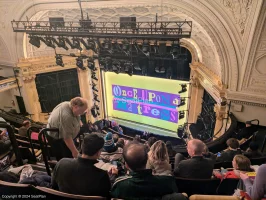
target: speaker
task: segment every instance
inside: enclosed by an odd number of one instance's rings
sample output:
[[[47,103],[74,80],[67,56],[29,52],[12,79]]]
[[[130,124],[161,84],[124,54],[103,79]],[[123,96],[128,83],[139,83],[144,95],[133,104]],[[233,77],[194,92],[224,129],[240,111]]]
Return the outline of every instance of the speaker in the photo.
[[[136,17],[120,17],[120,28],[132,29],[136,29]]]

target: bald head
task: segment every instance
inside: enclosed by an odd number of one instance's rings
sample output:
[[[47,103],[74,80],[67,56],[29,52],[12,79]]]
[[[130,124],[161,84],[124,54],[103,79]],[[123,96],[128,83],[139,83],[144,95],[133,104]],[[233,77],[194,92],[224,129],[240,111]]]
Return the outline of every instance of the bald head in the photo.
[[[123,155],[124,159],[128,166],[132,171],[141,170],[146,168],[146,165],[148,157],[145,145],[138,143],[130,143],[126,145],[123,150]]]
[[[187,149],[189,154],[191,157],[196,156],[202,156],[202,154],[204,150],[204,144],[201,140],[195,139],[191,140],[188,143]]]
[[[71,98],[70,104],[72,108],[73,113],[76,117],[77,116],[84,114],[87,111],[88,107],[88,101],[85,99],[81,97],[76,97],[72,99]]]

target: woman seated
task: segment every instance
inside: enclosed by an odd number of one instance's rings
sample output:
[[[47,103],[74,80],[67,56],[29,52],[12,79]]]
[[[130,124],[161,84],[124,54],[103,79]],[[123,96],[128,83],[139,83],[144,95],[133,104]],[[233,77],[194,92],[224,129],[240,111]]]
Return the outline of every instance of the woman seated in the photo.
[[[256,142],[252,141],[251,143],[250,141],[249,147],[246,151],[245,153],[244,151],[244,155],[251,159],[252,158],[258,158],[263,156],[262,152],[259,150],[259,146]]]
[[[240,173],[240,178],[242,179],[246,189],[246,192],[251,198],[252,199],[256,200],[261,199],[264,197],[266,197],[266,180],[265,176],[266,172],[266,164],[262,164],[258,169],[255,179],[253,183],[252,182],[247,174],[243,173]]]
[[[230,178],[234,179],[235,178],[240,178],[240,172],[244,173],[248,172],[252,172],[255,170],[251,168],[251,163],[249,159],[245,156],[241,155],[236,155],[233,159],[232,163],[233,169],[232,171],[228,171],[225,173],[221,173],[215,170],[213,172],[216,177],[221,179]]]
[[[148,169],[152,169],[153,171],[153,175],[171,175],[171,166],[169,163],[169,157],[165,143],[163,141],[159,140],[152,145],[148,154],[148,159],[146,167]]]
[[[104,139],[105,141],[102,153],[101,154],[100,159],[101,159],[106,162],[117,161],[121,161],[123,157],[122,152],[123,154],[123,149],[115,145],[117,144],[114,143],[113,134],[110,132],[108,132],[105,137]]]

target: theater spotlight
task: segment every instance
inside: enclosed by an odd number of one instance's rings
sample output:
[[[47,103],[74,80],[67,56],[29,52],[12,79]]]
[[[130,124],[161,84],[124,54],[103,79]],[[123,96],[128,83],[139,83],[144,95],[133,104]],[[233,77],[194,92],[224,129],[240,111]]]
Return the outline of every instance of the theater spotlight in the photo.
[[[101,108],[97,105],[95,105],[96,110],[99,111],[100,109]]]
[[[100,102],[98,98],[98,95],[94,93],[93,92],[94,98],[94,100],[98,102]]]
[[[179,111],[179,120],[184,118],[185,112],[183,111]]]
[[[179,138],[183,138],[184,136],[184,126],[182,125],[180,126],[179,127],[178,125],[177,134]]]
[[[30,38],[29,43],[33,45],[38,48],[40,47],[40,38],[36,36],[30,35],[29,38]]]
[[[96,74],[93,70],[92,72],[91,75],[92,73],[91,78],[93,79],[97,81],[98,81],[98,77],[97,79]]]
[[[179,41],[174,41],[172,45],[172,48],[170,53],[172,54],[173,58],[173,59],[177,59],[179,54],[180,54],[180,46]]]
[[[185,105],[186,101],[185,103],[185,98],[181,98],[180,101],[179,105],[177,106],[179,107]]]
[[[99,117],[100,113],[99,110],[97,110],[97,114]]]
[[[183,88],[177,93],[181,94],[179,93],[183,93],[187,91],[187,84],[181,84],[181,88]]]
[[[149,52],[149,49],[150,45],[148,40],[144,40],[142,46],[142,50],[144,54],[145,52],[145,54]]]
[[[133,64],[130,62],[125,62],[124,66],[125,68],[124,69],[125,73],[126,73],[130,76],[134,75],[133,74]]]
[[[62,56],[57,54],[56,53],[55,59],[56,57],[56,64],[62,67],[64,67],[64,62],[63,64]]]
[[[121,68],[120,63],[118,60],[114,60],[112,63],[112,71],[118,74],[121,72]]]
[[[95,71],[97,71],[97,67],[96,69],[93,58],[88,58],[87,61],[87,66],[90,70]]]
[[[56,47],[53,43],[53,41],[56,39],[49,37],[44,38],[46,39],[42,39],[42,40],[47,46],[55,49]]]
[[[173,74],[172,69],[172,68],[173,67],[169,66],[166,71],[166,78],[171,79]]]
[[[95,106],[94,105],[91,109],[91,113],[94,118],[96,118],[98,114],[97,113]]]
[[[129,42],[126,40],[125,39],[122,43],[122,50],[124,51],[128,51],[130,46]]]
[[[80,50],[81,52],[82,49],[80,45],[80,42],[78,38],[74,38],[72,39],[73,41],[72,47],[74,47],[71,49],[75,49],[75,48]]]
[[[106,39],[105,41],[104,39],[103,45],[102,43],[103,48],[107,50],[111,48],[111,41]]]
[[[98,92],[98,89],[96,88],[96,84],[92,82],[92,90]]]
[[[135,70],[137,71],[141,71],[142,70],[139,65],[138,63],[134,63],[133,65]]]
[[[59,37],[58,39],[58,43],[55,39],[55,41],[58,47],[64,48],[66,50],[70,49],[66,46],[65,39],[63,37]]]
[[[78,57],[77,59],[76,57],[76,66],[82,70],[86,70],[86,69],[83,65],[83,61],[82,57]]]

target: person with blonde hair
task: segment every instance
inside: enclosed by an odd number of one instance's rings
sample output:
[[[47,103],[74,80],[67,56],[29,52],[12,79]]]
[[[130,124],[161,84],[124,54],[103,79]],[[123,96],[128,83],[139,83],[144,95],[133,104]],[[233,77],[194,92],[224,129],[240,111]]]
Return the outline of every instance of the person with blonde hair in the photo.
[[[166,145],[163,141],[159,140],[152,145],[148,154],[148,160],[146,166],[147,169],[152,169],[153,173],[153,175],[171,175],[171,166],[169,163],[169,157]]]

